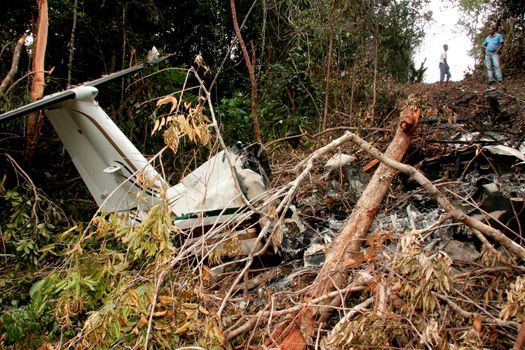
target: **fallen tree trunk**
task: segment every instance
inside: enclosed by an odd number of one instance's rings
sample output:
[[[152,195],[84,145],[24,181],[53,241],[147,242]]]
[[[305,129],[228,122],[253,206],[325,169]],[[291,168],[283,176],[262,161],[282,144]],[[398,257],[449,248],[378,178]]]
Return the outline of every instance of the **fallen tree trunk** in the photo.
[[[308,301],[329,293],[332,290],[344,288],[348,283],[347,279],[349,268],[355,265],[361,245],[366,239],[369,228],[397,171],[381,163],[367,187],[356,204],[351,215],[342,231],[331,244],[327,253],[325,262],[312,286],[311,291],[305,299]],[[327,308],[304,307],[294,319],[294,325],[287,325],[285,330],[278,328],[272,338],[278,344],[280,349],[291,350],[305,349],[315,330],[315,322],[318,318],[325,319],[332,309]],[[401,113],[399,125],[393,140],[385,152],[391,159],[402,160],[409,146],[411,137],[416,129],[420,118],[420,110],[409,101]],[[331,306],[341,302],[341,296],[333,300]],[[351,140],[348,132],[344,139]]]
[[[525,248],[513,241],[500,231],[488,225],[473,217],[467,215],[462,211],[454,206],[447,197],[434,186],[431,181],[415,168],[409,165],[401,163],[386,154],[381,154],[380,152],[358,136],[349,132],[345,133],[351,138],[352,142],[357,144],[368,153],[390,167],[406,174],[412,179],[419,183],[432,198],[437,201],[444,210],[454,219],[486,235],[495,240],[521,260],[525,260]]]

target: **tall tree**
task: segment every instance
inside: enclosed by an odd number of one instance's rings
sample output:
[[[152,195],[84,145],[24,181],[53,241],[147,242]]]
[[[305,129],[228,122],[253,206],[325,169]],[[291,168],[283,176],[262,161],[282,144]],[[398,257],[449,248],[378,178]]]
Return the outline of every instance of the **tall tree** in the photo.
[[[48,9],[47,0],[38,0],[38,20],[37,31],[34,45],[33,62],[32,66],[33,72],[32,88],[30,94],[30,102],[36,101],[43,97],[45,82],[45,77],[44,66],[48,32]],[[42,111],[38,111],[30,114],[28,118],[27,127],[27,135],[26,158],[31,159],[33,155],[39,135],[42,122]]]
[[[12,64],[10,69],[0,85],[0,96],[2,96],[8,85],[12,82],[13,78],[18,71],[18,67],[20,58],[20,55],[26,39],[27,35],[23,34],[16,43],[13,53]]]
[[[262,143],[260,128],[257,113],[257,82],[255,74],[254,66],[255,62],[255,48],[252,44],[252,59],[251,59],[241,33],[239,25],[237,19],[237,13],[235,4],[235,0],[230,0],[230,4],[233,23],[237,39],[241,48],[244,58],[246,66],[248,70],[251,87],[251,115],[253,127],[254,134],[257,142]]]

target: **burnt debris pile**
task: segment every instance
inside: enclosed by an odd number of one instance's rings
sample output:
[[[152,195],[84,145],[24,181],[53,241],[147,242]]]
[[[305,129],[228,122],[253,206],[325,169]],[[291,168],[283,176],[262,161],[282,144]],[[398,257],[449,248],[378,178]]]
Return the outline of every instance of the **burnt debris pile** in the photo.
[[[262,254],[255,254],[253,262],[230,294],[232,281],[241,272],[240,265],[230,265],[215,276],[215,293],[227,296],[228,321],[225,325],[224,338],[232,344],[255,344],[284,349],[392,348],[506,349],[521,345],[525,300],[525,239],[523,232],[525,221],[525,95],[517,82],[495,87],[474,80],[451,84],[445,89],[430,85],[416,86],[417,95],[408,96],[412,91],[404,91],[408,103],[400,109],[402,121],[392,120],[388,129],[360,129],[361,138],[352,132],[335,132],[312,138],[317,148],[280,156],[278,148],[270,151],[274,174],[273,187],[281,190],[281,197],[273,202],[276,208],[286,189],[292,188],[293,195],[277,225],[265,239],[272,240],[271,247]],[[392,174],[381,166],[395,160],[402,162]],[[400,157],[395,151],[407,147]],[[381,160],[371,147],[380,152]]]

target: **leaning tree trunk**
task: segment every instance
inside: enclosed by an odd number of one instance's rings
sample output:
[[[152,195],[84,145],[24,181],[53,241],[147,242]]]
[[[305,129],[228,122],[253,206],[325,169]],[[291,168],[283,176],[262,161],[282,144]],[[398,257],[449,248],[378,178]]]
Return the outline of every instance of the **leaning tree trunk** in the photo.
[[[230,0],[230,2],[232,17],[235,32],[243,53],[244,58],[249,74],[249,78],[252,86],[251,93],[251,114],[253,126],[253,129],[257,142],[262,143],[262,141],[257,113],[257,84],[255,74],[254,65],[254,61],[251,61],[245,44],[241,34],[237,19],[235,3],[235,0]]]
[[[39,13],[36,37],[34,45],[32,66],[33,74],[33,80],[29,98],[31,103],[43,97],[45,82],[44,64],[48,33],[48,9],[47,0],[38,0]],[[27,141],[26,148],[26,156],[29,161],[32,159],[40,131],[41,123],[42,125],[42,112],[40,111],[29,114],[26,132]]]
[[[349,269],[359,264],[361,244],[366,240],[368,230],[397,171],[381,163],[366,188],[356,204],[342,231],[331,244],[327,253],[325,263],[316,278],[311,288],[311,292],[305,298],[305,304],[308,305],[310,300],[329,293],[334,290],[343,289],[347,283]],[[331,308],[320,309],[309,306],[306,306],[292,318],[293,322],[277,329],[273,337],[277,342],[281,350],[302,350],[306,348],[308,339],[314,334],[316,320],[326,320]],[[401,114],[400,122],[394,138],[385,153],[391,158],[400,161],[408,148],[412,134],[415,132],[420,118],[420,110],[409,102]],[[336,305],[341,302],[341,298],[336,298],[329,305]]]
[[[13,53],[13,57],[11,67],[8,73],[0,85],[0,96],[2,96],[5,90],[10,83],[17,72],[18,71],[18,67],[20,55],[27,35],[25,34],[20,37],[15,46]]]

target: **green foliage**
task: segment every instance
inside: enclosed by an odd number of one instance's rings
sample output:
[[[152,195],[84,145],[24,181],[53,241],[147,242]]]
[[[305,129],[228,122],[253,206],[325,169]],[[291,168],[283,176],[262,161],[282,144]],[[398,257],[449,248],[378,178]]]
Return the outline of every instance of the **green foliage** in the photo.
[[[465,10],[468,11],[478,11],[484,7],[485,6],[489,5],[494,2],[493,1],[487,0],[458,0],[459,5]]]
[[[412,63],[411,57],[421,42],[424,36],[424,30],[426,23],[429,19],[428,13],[421,13],[421,7],[424,1],[408,1],[406,2],[392,2],[380,9],[379,19],[381,28],[380,39],[380,60],[383,72],[401,82],[409,82],[409,77],[410,65]]]
[[[276,139],[292,135],[298,134],[309,128],[311,124],[310,118],[306,115],[302,115],[298,112],[290,108],[287,104],[271,98],[267,98],[259,101],[258,115],[261,123],[261,132],[265,140]],[[228,143],[232,143],[236,141],[252,142],[253,138],[251,126],[250,106],[251,102],[250,97],[239,92],[235,94],[232,98],[223,98],[216,112],[219,117],[221,130],[225,139]],[[275,93],[278,93],[278,86],[276,86]]]
[[[271,100],[277,103],[277,113],[281,118],[269,118],[270,124],[277,120],[291,118],[293,125],[305,125],[309,130],[316,129],[323,112],[325,100],[329,111],[350,109],[355,114],[359,107],[369,105],[373,97],[383,92],[381,88],[386,80],[407,82],[414,52],[424,36],[424,29],[430,15],[419,10],[426,0],[414,0],[399,2],[358,2],[308,0],[289,2],[280,1],[275,7],[269,7],[271,15],[268,16],[267,49],[263,49],[265,65],[259,75],[259,101]],[[332,50],[329,45],[333,38]]]
[[[248,142],[252,140],[251,116],[250,115],[251,101],[249,96],[244,94],[241,92],[237,92],[230,98],[223,98],[216,111],[220,125],[221,131],[224,135],[225,141],[229,143],[236,141]]]
[[[182,346],[193,345],[213,349],[224,349],[221,332],[213,314],[206,306],[208,302],[198,278],[194,278],[185,258],[177,260],[177,251],[171,241],[172,235],[177,234],[171,211],[165,203],[155,206],[143,218],[140,224],[129,225],[125,217],[114,215],[95,217],[91,225],[81,233],[75,226],[65,229],[62,214],[36,190],[26,185],[10,189],[4,179],[0,182],[2,214],[2,239],[8,255],[12,255],[13,263],[0,277],[1,308],[0,313],[0,337],[4,344],[22,348],[33,348],[61,342],[64,346],[91,347],[108,350],[116,345],[123,347],[144,347],[147,341],[152,348],[173,349]],[[52,254],[53,259],[38,259],[45,254]],[[38,267],[37,273],[31,272]]]
[[[497,18],[501,20],[509,19],[507,18],[511,17],[516,17],[518,18],[523,15],[523,1],[519,0],[498,0],[494,1],[488,0],[456,0],[463,10],[470,14],[475,13],[479,13],[487,11],[491,13],[493,18]]]
[[[50,316],[48,304],[50,295],[48,292],[51,280],[50,277],[34,284],[29,293],[31,301],[26,307],[14,308],[4,313],[0,316],[0,332],[6,335],[6,343],[11,344],[23,339],[24,336],[41,330],[46,327],[50,320]]]
[[[373,50],[378,53],[379,73],[406,82],[413,51],[421,38],[425,18],[417,10],[424,0],[414,0],[399,2],[362,2],[302,0],[257,3],[242,29],[246,43],[253,41],[258,81],[258,111],[261,115],[261,129],[266,140],[298,133],[305,129],[316,129],[326,94],[332,110],[344,105],[349,96],[361,96],[355,91],[367,89],[371,84],[374,57]],[[226,133],[230,127],[234,132],[226,139],[252,140],[249,117],[250,105],[246,106],[244,100],[248,94],[249,86],[246,82],[246,67],[238,64],[239,52],[236,47],[227,55],[228,48],[234,36],[228,2],[210,0],[194,3],[151,0],[141,2],[116,0],[103,1],[79,0],[72,72],[74,83],[86,81],[145,60],[147,51],[154,45],[163,53],[173,53],[170,62],[176,66],[188,66],[199,52],[214,73],[226,57],[213,92],[214,97],[223,109],[222,117],[229,125],[223,127]],[[154,107],[144,103],[174,90],[175,85],[180,87],[184,73],[170,70],[144,81],[137,75],[100,88],[99,100],[103,106],[119,106],[106,109],[133,142],[143,145],[143,151],[149,155],[163,146],[161,138],[149,137],[148,127],[157,116],[153,115]],[[73,17],[70,0],[54,2],[50,9],[50,35],[45,64],[55,68],[46,87],[47,93],[63,89],[68,70],[63,58],[68,55]],[[11,23],[11,18],[17,18],[16,23],[25,23],[31,16],[24,8],[12,5],[12,13],[6,14],[5,23]],[[252,2],[237,1],[237,11],[240,19],[247,15]],[[22,103],[16,96],[24,96],[23,90],[8,96],[10,102],[6,110]],[[17,25],[4,40],[13,42],[23,31],[23,26]],[[331,83],[326,92],[327,61],[329,52],[332,63],[330,69]],[[0,57],[1,72],[10,67],[9,54]],[[334,44],[331,54],[328,49],[331,36]],[[26,6],[34,11],[34,4]],[[376,38],[380,47],[374,47]],[[340,82],[346,78],[352,82]]]
[[[55,236],[61,225],[65,224],[63,213],[52,203],[46,200],[44,196],[33,191],[29,186],[21,186],[0,193],[0,226],[2,233],[2,239],[5,249],[16,257],[17,261],[29,267],[34,268],[38,267],[42,261],[55,253],[56,241]]]
[[[298,44],[288,50],[284,60],[269,65],[267,70],[260,76],[258,104],[258,114],[260,121],[261,133],[264,139],[271,140],[301,133],[317,126],[317,118],[321,113],[322,100],[324,87],[317,78],[316,66],[311,63],[316,60],[315,55],[321,54],[322,46]],[[231,99],[222,99],[220,107],[221,116],[228,116],[223,119],[238,125],[250,125],[244,123],[251,123],[249,114],[250,102],[249,95],[237,92]],[[225,128],[226,134],[231,135],[226,126]],[[231,126],[233,132],[236,126]]]

